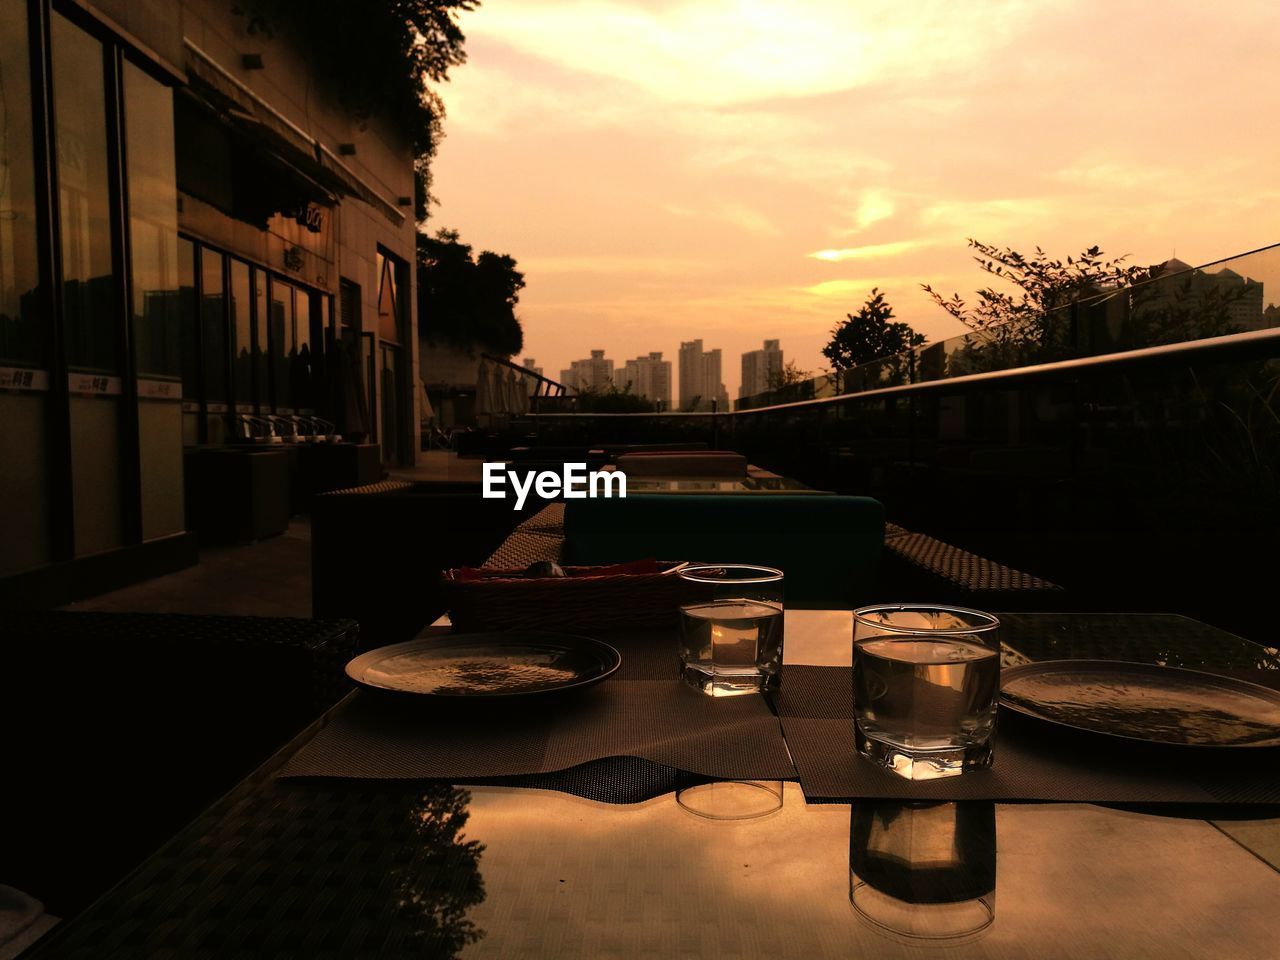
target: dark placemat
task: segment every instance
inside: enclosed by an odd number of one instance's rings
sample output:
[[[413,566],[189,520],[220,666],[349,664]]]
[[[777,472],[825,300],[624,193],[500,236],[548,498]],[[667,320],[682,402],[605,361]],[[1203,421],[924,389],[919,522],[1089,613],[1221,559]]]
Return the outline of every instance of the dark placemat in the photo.
[[[608,636],[607,641],[619,649],[623,662],[617,674],[596,686],[550,699],[531,698],[525,702],[440,705],[425,700],[360,691],[331,713],[330,722],[289,760],[280,774],[287,777],[426,778],[458,781],[549,774],[607,758],[637,758],[690,774],[727,779],[787,779],[795,776],[778,721],[763,698],[755,695],[713,699],[679,682],[675,631],[647,631]]]
[[[857,756],[853,732],[852,669],[845,667],[787,666],[776,706],[806,799],[812,802],[841,802],[860,798],[1128,803],[1280,803],[1280,748],[1206,750],[1133,744],[1105,737],[1066,730],[1001,710],[994,757],[992,768],[945,779],[915,782],[904,780]],[[1252,671],[1247,678],[1272,687],[1280,687],[1280,671]],[[1241,670],[1222,671],[1241,678]]]
[[[469,778],[455,782],[459,786],[497,786],[552,790],[603,803],[622,804],[640,803],[672,793],[677,790],[712,781],[717,778],[690,773],[636,757],[608,757],[559,771],[515,777]]]

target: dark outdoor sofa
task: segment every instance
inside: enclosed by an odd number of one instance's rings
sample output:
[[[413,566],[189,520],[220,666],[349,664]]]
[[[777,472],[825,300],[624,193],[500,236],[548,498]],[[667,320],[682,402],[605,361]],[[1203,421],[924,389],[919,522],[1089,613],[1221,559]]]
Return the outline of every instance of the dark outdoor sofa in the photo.
[[[0,613],[0,643],[5,663],[6,693],[0,700],[0,729],[4,730],[3,788],[0,792],[0,881],[36,897],[54,916],[73,916],[350,689],[343,668],[355,650],[358,628],[354,622],[277,618],[59,611]]]

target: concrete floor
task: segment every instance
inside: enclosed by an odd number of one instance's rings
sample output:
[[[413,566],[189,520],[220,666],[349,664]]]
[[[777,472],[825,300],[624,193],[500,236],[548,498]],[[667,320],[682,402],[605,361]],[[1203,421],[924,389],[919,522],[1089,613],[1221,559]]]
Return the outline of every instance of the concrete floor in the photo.
[[[66,609],[77,610],[214,614],[254,616],[311,617],[310,518],[294,518],[285,534],[249,544],[201,549],[198,565],[70,605]]]

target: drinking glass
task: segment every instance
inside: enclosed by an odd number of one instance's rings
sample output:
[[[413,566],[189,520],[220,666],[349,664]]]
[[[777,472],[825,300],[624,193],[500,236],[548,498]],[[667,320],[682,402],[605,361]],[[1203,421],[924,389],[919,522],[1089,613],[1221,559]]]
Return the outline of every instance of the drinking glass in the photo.
[[[907,942],[949,945],[974,939],[990,928],[995,918],[996,864],[996,821],[994,803],[985,800],[956,803],[915,803],[892,801],[861,801],[852,806],[850,832],[850,901],[859,916],[879,932]]]
[[[699,600],[681,605],[681,674],[686,683],[711,696],[731,696],[775,689],[779,686],[783,652],[783,572],[769,567],[739,564],[735,565],[697,565],[684,568],[679,575],[701,595]]]
[[[923,780],[956,775],[991,764],[1000,671],[999,622],[994,615],[964,608],[921,604],[896,604],[865,607],[854,612],[853,655],[853,688],[856,742],[858,753],[908,779]]]

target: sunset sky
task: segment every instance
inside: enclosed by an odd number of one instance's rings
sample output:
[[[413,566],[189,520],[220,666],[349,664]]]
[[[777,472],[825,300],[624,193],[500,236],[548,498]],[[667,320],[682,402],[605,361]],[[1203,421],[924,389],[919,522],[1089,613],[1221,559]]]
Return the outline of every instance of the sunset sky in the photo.
[[[1270,2],[917,2],[690,0],[489,0],[462,20],[470,59],[441,90],[449,112],[435,172],[436,209],[430,228],[457,227],[466,243],[515,256],[528,281],[519,306],[528,354],[551,376],[597,347],[617,362],[656,349],[675,362],[679,341],[699,337],[724,351],[725,386],[736,397],[742,352],[779,337],[787,358],[816,373],[831,326],[860,305],[873,285],[885,290],[898,315],[934,340],[960,331],[919,289],[920,281],[967,296],[983,282],[964,247],[966,236],[1026,250],[1037,244],[1064,257],[1094,243],[1145,265],[1170,257],[1202,263],[1280,241],[1280,103],[1275,94],[1280,5]]]

